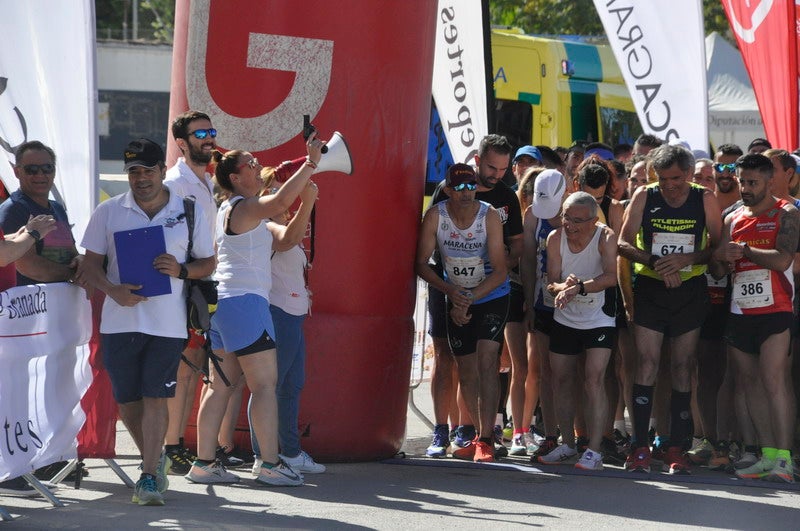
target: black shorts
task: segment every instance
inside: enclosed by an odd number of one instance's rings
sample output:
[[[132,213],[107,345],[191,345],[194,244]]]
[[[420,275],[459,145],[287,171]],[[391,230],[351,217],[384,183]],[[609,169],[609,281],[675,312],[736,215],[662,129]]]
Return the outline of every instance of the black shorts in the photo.
[[[616,336],[616,331],[615,327],[601,327],[583,330],[570,327],[553,320],[552,329],[550,336],[550,351],[554,353],[568,355],[578,355],[582,353],[587,349],[598,348],[605,348],[609,349],[613,348],[614,343]]]
[[[445,294],[434,287],[428,285],[428,305],[429,321],[428,332],[431,337],[441,339],[447,338],[447,315],[448,315],[446,298]]]
[[[501,344],[508,310],[509,296],[505,295],[480,304],[473,304],[467,313],[471,314],[471,321],[463,326],[458,326],[453,323],[448,312],[447,327],[447,335],[453,356],[461,356],[476,353],[478,340],[491,340]]]
[[[509,306],[508,316],[505,322],[512,322],[519,323],[523,322],[525,316],[524,305],[524,293],[522,285],[512,281],[510,283]]]
[[[138,401],[145,397],[150,398],[172,398],[175,394],[177,372],[185,339],[155,336],[142,333],[121,333],[101,334],[101,341],[104,366],[110,378],[115,401],[121,404]]]
[[[721,340],[724,334],[729,313],[730,303],[726,304],[711,304],[709,311],[701,327],[700,338],[709,341]]]
[[[770,336],[781,333],[786,330],[791,330],[794,317],[791,312],[781,312],[761,315],[751,315],[729,314],[724,338],[727,343],[740,351],[755,355],[759,355],[761,346]],[[787,349],[788,356],[792,349]]]
[[[710,304],[705,275],[699,275],[684,281],[678,288],[667,288],[662,281],[641,275],[637,275],[633,283],[634,299],[634,323],[639,326],[662,333],[668,337],[676,337],[700,327],[705,320]]]
[[[554,321],[554,311],[535,309],[534,314],[534,330],[550,337]]]

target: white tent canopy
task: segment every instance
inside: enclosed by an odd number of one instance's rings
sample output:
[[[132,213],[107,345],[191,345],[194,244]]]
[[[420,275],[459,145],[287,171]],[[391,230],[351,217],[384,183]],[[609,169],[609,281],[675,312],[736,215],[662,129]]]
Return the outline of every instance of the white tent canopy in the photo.
[[[743,60],[739,51],[716,32],[712,32],[705,40],[706,51],[709,112],[709,133],[712,145],[716,147],[724,143],[734,143],[745,149],[754,138],[765,136],[763,125],[754,92]]]

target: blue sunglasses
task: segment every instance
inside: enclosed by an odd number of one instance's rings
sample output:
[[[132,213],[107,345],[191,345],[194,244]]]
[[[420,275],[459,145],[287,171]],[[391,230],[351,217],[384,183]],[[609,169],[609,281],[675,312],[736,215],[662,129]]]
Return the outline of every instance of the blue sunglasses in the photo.
[[[477,188],[477,183],[462,183],[460,184],[452,187],[453,190],[458,192],[466,190],[469,191],[475,191]]]
[[[718,173],[722,173],[726,171],[733,172],[736,168],[736,164],[734,163],[724,164],[720,164],[718,163],[713,165],[713,167]]]
[[[217,130],[212,128],[210,129],[198,129],[188,134],[192,135],[198,139],[204,139],[208,136],[214,139],[217,135]]]

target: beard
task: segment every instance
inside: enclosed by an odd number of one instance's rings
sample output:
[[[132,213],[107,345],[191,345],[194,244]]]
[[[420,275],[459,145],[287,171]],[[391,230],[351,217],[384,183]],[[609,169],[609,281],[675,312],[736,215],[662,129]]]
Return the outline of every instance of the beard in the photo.
[[[212,158],[212,152],[210,151],[206,152],[202,150],[203,146],[197,148],[189,143],[188,157],[193,163],[206,165],[209,164]]]

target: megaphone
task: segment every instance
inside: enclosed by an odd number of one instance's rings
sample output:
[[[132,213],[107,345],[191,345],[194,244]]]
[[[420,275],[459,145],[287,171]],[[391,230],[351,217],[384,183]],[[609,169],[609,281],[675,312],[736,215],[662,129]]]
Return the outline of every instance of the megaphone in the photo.
[[[329,171],[334,171],[344,173],[349,175],[352,174],[353,167],[351,156],[346,142],[343,136],[339,132],[335,132],[327,143],[328,151],[323,154],[313,174]],[[306,160],[305,156],[291,161],[286,161],[280,164],[276,169],[276,178],[277,182],[282,183],[289,179],[300,167]]]

